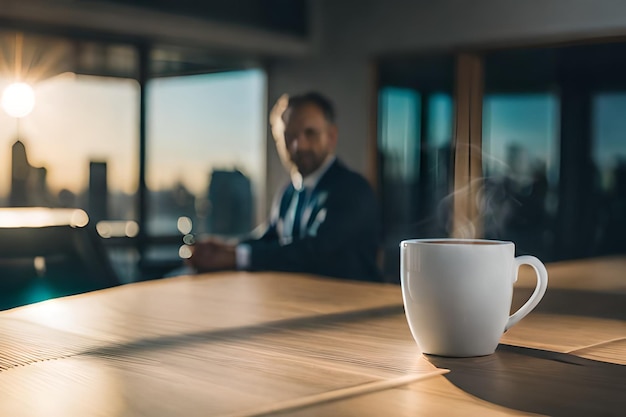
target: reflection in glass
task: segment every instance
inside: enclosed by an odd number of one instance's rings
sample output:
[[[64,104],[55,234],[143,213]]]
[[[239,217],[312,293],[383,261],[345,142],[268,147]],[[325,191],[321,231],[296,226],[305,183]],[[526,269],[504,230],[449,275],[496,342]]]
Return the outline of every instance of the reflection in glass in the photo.
[[[601,253],[623,253],[626,249],[626,120],[623,116],[626,112],[626,92],[613,92],[596,94],[592,99],[592,158],[595,170],[598,176],[594,184],[598,195],[596,237]]]
[[[485,234],[487,238],[514,240],[520,252],[532,253],[545,259],[554,239],[550,224],[556,213],[559,172],[558,139],[559,135],[558,126],[559,117],[558,98],[550,93],[527,94],[493,94],[485,96],[483,111],[483,169],[485,177],[481,206],[483,210]]]
[[[421,98],[419,93],[411,89],[395,88],[383,88],[380,93],[380,113],[381,127],[379,147],[385,161],[384,170],[387,177],[403,181],[411,181],[416,179],[419,173],[420,127],[420,114]]]
[[[452,135],[453,101],[450,94],[442,92],[432,92],[425,94],[410,88],[386,87],[379,91],[379,149],[381,197],[384,230],[385,260],[384,271],[390,281],[398,280],[398,242],[404,239],[424,237],[442,237],[447,235],[450,186],[451,139]]]
[[[427,125],[424,151],[425,155],[425,165],[422,170],[424,174],[421,180],[422,198],[420,206],[422,223],[420,236],[431,237],[440,237],[449,235],[448,217],[451,207],[451,151],[453,119],[453,100],[450,94],[444,93],[432,93],[427,100]]]
[[[417,188],[419,176],[420,154],[420,120],[421,98],[419,93],[410,88],[382,88],[379,94],[379,107],[380,129],[378,146],[381,168],[382,208],[384,229],[391,242],[401,240],[395,236],[407,231],[407,227],[417,221],[418,212],[415,205],[418,192]]]

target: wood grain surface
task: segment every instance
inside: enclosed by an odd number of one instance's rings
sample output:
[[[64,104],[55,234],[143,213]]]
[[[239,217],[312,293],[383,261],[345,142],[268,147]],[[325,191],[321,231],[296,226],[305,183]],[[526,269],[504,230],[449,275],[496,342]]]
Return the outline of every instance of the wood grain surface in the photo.
[[[620,415],[626,407],[626,323],[624,319],[623,258],[606,259],[549,265],[550,281],[547,296],[536,310],[505,334],[496,353],[487,357],[458,359],[423,356],[412,338],[404,315],[400,288],[394,285],[342,281],[297,274],[265,273],[220,273],[181,277],[133,284],[0,312],[0,416],[152,416],[353,415],[357,416],[474,415]],[[522,303],[532,289],[532,281],[522,273],[516,288],[514,303]]]

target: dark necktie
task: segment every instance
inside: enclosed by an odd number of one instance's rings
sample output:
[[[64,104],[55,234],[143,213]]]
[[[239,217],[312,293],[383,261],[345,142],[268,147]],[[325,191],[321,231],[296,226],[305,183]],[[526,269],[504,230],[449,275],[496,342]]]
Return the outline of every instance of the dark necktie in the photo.
[[[292,232],[292,236],[293,240],[302,238],[302,230],[301,226],[302,214],[304,210],[306,203],[306,187],[296,191],[296,195],[297,201]]]

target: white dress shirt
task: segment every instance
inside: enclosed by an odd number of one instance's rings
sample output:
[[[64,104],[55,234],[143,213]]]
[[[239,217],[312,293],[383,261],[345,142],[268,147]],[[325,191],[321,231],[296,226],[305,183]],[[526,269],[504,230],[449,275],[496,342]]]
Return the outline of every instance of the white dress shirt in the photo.
[[[297,181],[300,179],[292,179],[292,184],[296,190],[300,190],[302,186],[306,193],[305,197],[308,199],[312,191],[317,185],[321,178],[335,161],[337,157],[333,154],[329,154],[325,160],[319,168],[307,176],[301,181]],[[250,265],[251,249],[248,244],[240,244],[236,246],[236,268],[239,270],[244,270],[248,269]]]

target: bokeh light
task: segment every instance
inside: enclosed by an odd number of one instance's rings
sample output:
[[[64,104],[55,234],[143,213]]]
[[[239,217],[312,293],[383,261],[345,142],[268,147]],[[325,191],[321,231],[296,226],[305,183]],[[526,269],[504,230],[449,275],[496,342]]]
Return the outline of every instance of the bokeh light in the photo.
[[[179,249],[179,257],[183,259],[190,259],[193,253],[191,247],[188,245],[181,245]]]
[[[103,238],[115,238],[124,237],[133,238],[137,236],[139,232],[139,226],[137,222],[120,220],[117,221],[109,220],[98,221],[96,225],[96,232]]]
[[[191,218],[184,216],[178,218],[177,223],[177,227],[180,233],[184,235],[186,235],[190,233],[193,227],[193,224]]]

